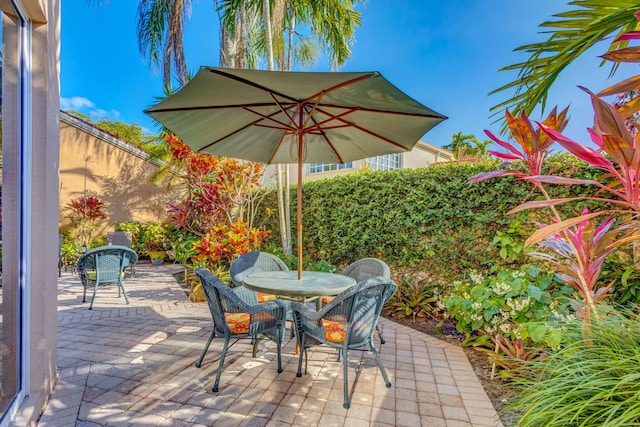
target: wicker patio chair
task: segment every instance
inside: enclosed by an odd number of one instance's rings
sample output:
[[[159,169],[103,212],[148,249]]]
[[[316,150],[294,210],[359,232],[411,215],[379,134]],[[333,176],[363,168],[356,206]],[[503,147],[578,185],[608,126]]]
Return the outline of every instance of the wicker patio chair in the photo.
[[[390,387],[391,383],[383,366],[373,341],[373,334],[383,306],[396,291],[397,286],[390,278],[376,277],[363,281],[341,293],[319,311],[314,310],[302,303],[294,303],[292,307],[298,333],[298,342],[300,349],[297,377],[301,376],[303,356],[305,360],[305,374],[307,370],[307,349],[320,345],[327,345],[337,349],[341,352],[343,367],[344,397],[344,407],[349,409],[348,376],[348,350],[354,350],[371,351],[385,381],[386,387]]]
[[[289,271],[288,267],[281,259],[274,255],[264,252],[249,252],[242,255],[233,261],[230,267],[230,274],[232,285],[237,287],[243,285],[243,280],[246,276],[256,272],[267,271]],[[274,295],[259,293],[255,293],[258,302],[264,302],[276,299]]]
[[[133,242],[133,236],[131,232],[115,231],[117,232],[111,232],[107,233],[107,241],[108,245],[112,245],[123,246],[130,248],[132,248]],[[135,274],[135,265],[131,265],[129,269],[131,274]]]
[[[281,349],[284,337],[286,309],[285,305],[280,301],[272,301],[254,304],[247,304],[247,293],[253,292],[243,287],[231,288],[207,269],[202,267],[196,269],[195,273],[201,282],[213,321],[213,329],[199,359],[196,363],[196,367],[201,367],[203,359],[216,333],[225,339],[213,388],[213,392],[218,392],[219,383],[225,358],[231,339],[236,339],[231,345],[244,338],[250,339],[253,344],[253,354],[255,358],[257,346],[260,341],[259,336],[265,336],[277,343],[278,373],[282,372]]]
[[[381,277],[390,278],[391,274],[389,266],[383,261],[377,258],[362,258],[349,265],[343,270],[342,274],[354,278],[358,282],[375,277]],[[376,334],[380,340],[383,345],[385,342],[380,326],[376,324]],[[332,297],[323,297],[322,302],[324,305],[331,301]]]
[[[106,285],[115,284],[118,288],[118,297],[123,295],[127,305],[129,301],[123,285],[124,272],[126,268],[135,264],[138,259],[138,255],[128,247],[112,245],[96,248],[88,251],[81,256],[76,265],[84,289],[83,296],[83,302],[86,302],[86,296],[87,288],[92,287],[93,293],[90,304],[89,310],[92,310],[95,297],[98,288]]]

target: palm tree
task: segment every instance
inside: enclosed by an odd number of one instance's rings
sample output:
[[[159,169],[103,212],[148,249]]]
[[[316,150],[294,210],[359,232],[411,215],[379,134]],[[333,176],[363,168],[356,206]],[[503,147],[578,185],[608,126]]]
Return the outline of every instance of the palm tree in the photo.
[[[515,89],[515,95],[491,108],[495,115],[501,115],[504,108],[517,112],[523,110],[529,115],[539,103],[544,111],[549,90],[563,70],[595,44],[613,35],[618,35],[638,28],[638,21],[634,15],[640,8],[640,0],[619,0],[613,1],[591,0],[573,0],[568,3],[576,8],[556,15],[556,20],[543,22],[540,27],[553,29],[545,32],[551,34],[546,41],[521,46],[514,50],[530,53],[530,57],[527,61],[504,67],[499,71],[518,70],[518,75],[515,80],[491,92],[491,94]],[[627,46],[628,40],[611,43],[609,50]],[[613,74],[618,64],[614,64],[612,70]]]
[[[162,69],[164,88],[171,88],[172,68],[181,86],[185,84],[188,80],[187,66],[183,46],[183,40],[184,24],[191,14],[191,0],[139,0],[137,31],[139,49],[143,56],[148,59],[151,68]]]
[[[478,146],[479,142],[475,136],[471,134],[463,134],[461,131],[452,135],[451,142],[447,145],[445,145],[442,147],[454,153],[454,158],[459,159],[462,155],[467,154],[472,154]]]

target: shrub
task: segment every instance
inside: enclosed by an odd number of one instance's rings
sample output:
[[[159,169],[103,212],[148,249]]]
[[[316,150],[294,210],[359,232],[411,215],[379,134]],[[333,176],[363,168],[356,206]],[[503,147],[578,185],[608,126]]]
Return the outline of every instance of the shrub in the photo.
[[[469,275],[471,280],[460,283],[455,283],[450,291],[443,299],[448,315],[456,321],[456,327],[458,331],[466,334],[468,344],[480,338],[482,343],[491,343],[496,353],[494,357],[499,364],[511,370],[512,364],[510,360],[501,361],[500,354],[505,355],[509,358],[527,358],[537,355],[540,347],[548,346],[555,347],[559,345],[561,338],[559,330],[548,325],[547,321],[561,314],[570,313],[568,296],[573,292],[570,288],[560,287],[551,274],[544,274],[537,267],[531,266],[516,270],[498,269],[495,274],[484,276],[473,271]]]
[[[518,396],[509,409],[523,414],[518,424],[523,427],[532,426],[624,426],[637,425],[640,415],[640,380],[640,324],[637,320],[637,313],[615,310],[602,304],[597,309],[600,314],[592,317],[590,325],[576,319],[564,326],[562,350],[551,352],[546,359],[526,363],[520,371],[522,378],[517,381]]]

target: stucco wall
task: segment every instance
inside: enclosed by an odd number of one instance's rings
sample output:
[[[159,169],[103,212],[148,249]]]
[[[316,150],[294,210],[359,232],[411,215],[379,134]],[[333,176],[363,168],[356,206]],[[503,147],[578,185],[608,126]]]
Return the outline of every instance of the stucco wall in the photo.
[[[402,154],[401,165],[401,169],[411,169],[415,168],[426,167],[434,163],[445,162],[453,160],[453,156],[451,152],[435,146],[424,141],[419,141],[411,151]],[[311,181],[329,178],[340,175],[352,173],[356,171],[360,168],[366,167],[366,160],[353,161],[353,168],[308,174],[307,172],[307,165],[303,165],[303,181]],[[274,185],[275,179],[275,165],[269,165],[265,171],[264,185]],[[297,183],[297,165],[290,165],[289,170],[291,183]]]
[[[82,197],[85,192],[85,182],[87,195],[99,197],[107,206],[108,218],[103,221],[100,233],[112,231],[115,223],[120,221],[161,222],[167,220],[167,204],[170,200],[170,196],[165,189],[150,182],[150,178],[157,171],[158,166],[146,159],[145,154],[134,147],[124,147],[122,142],[86,124],[62,113],[60,125],[60,211],[59,220],[61,228],[69,223],[67,206],[71,200]]]

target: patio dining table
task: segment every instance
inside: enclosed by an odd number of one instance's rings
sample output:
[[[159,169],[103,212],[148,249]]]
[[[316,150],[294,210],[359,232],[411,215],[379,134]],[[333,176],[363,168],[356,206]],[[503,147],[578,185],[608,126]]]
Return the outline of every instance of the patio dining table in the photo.
[[[318,309],[320,306],[320,297],[325,296],[335,296],[352,286],[356,284],[356,280],[348,276],[326,272],[304,271],[301,279],[298,279],[298,273],[295,269],[288,271],[266,271],[258,272],[248,275],[242,280],[245,287],[251,290],[306,302],[317,298]]]

